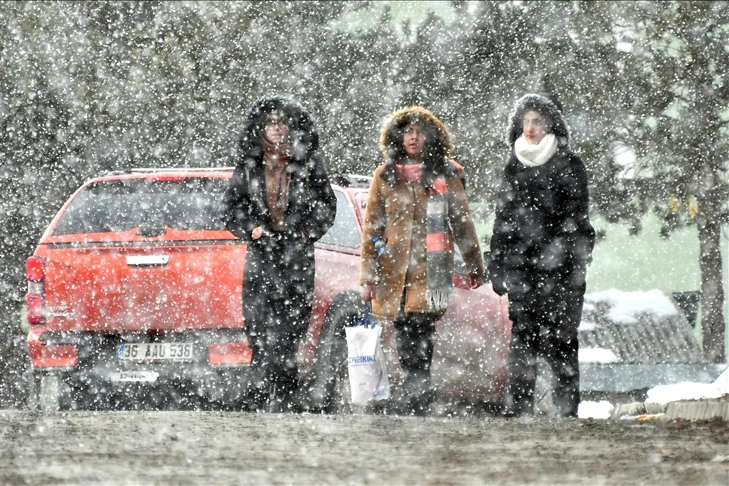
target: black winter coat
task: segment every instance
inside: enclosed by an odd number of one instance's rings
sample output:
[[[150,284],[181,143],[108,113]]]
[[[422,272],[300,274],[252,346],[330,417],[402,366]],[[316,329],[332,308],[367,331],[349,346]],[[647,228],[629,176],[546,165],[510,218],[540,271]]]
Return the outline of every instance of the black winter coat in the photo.
[[[287,343],[292,346],[301,338],[308,325],[313,297],[315,269],[314,242],[321,238],[332,225],[336,211],[336,198],[320,161],[314,157],[307,166],[289,163],[289,168],[293,169],[289,190],[289,202],[284,219],[285,232],[271,231],[271,219],[266,201],[264,168],[258,166],[247,170],[240,166],[236,169],[226,197],[226,225],[230,231],[248,244],[243,281],[243,310],[249,342],[264,331],[270,333],[274,327],[285,334],[268,340]],[[264,235],[257,240],[251,240],[251,231],[258,226],[264,227]]]
[[[250,234],[258,225],[264,228],[265,236],[253,243],[263,249],[274,250],[284,244],[300,241],[303,233],[308,244],[312,244],[323,236],[333,223],[336,212],[336,201],[328,176],[318,153],[318,134],[307,111],[297,103],[285,97],[275,96],[260,99],[252,108],[245,123],[239,143],[240,158],[224,200],[223,211],[227,229],[247,243],[251,243]],[[293,151],[287,170],[290,174],[289,200],[284,219],[284,232],[274,233],[267,204],[262,140],[264,132],[264,125],[267,115],[274,111],[280,111],[288,119]]]
[[[587,176],[583,162],[567,149],[561,148],[547,163],[536,167],[527,167],[518,160],[513,152],[505,168],[504,179],[498,199],[488,270],[495,291],[501,295],[508,291],[510,300],[537,302],[552,295],[557,287],[584,292],[586,267],[590,260],[595,238],[595,232],[589,221],[588,206],[589,201]]]
[[[318,137],[308,113],[297,104],[285,98],[276,97],[261,99],[250,113],[243,130],[240,143],[241,156],[223,202],[223,214],[227,229],[248,245],[245,264],[243,288],[243,312],[249,338],[276,327],[288,334],[280,339],[292,343],[301,337],[309,322],[314,286],[314,245],[332,226],[336,213],[336,199],[326,171],[318,154]],[[288,205],[284,215],[283,230],[278,232],[273,230],[266,194],[265,172],[261,139],[267,114],[274,110],[282,110],[291,125],[293,153],[286,169],[290,174]],[[260,225],[264,230],[263,236],[256,240],[251,240],[251,232]]]
[[[243,241],[250,244],[252,230],[259,226],[264,227],[264,236],[252,243],[272,250],[286,243],[299,242],[305,234],[308,243],[312,244],[323,236],[333,223],[336,212],[336,198],[331,187],[328,176],[319,157],[315,154],[305,164],[292,160],[287,168],[291,175],[289,190],[289,200],[283,223],[284,231],[277,233],[272,230],[272,225],[266,197],[265,170],[262,164],[251,165],[239,164],[235,171],[224,200],[224,216],[227,229]]]

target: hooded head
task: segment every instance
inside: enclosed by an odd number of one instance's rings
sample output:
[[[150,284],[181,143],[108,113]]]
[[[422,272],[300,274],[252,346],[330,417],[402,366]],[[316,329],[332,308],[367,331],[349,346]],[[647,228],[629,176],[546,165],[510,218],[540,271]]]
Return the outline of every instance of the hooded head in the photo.
[[[425,136],[425,144],[423,152],[423,163],[424,173],[430,178],[444,173],[449,166],[448,158],[453,148],[450,133],[444,124],[431,112],[423,107],[416,106],[401,109],[391,114],[385,121],[382,128],[380,140],[380,148],[387,162],[394,165],[398,161],[407,157],[403,139],[406,127],[411,124],[417,124],[422,130]]]
[[[547,133],[553,133],[557,138],[559,147],[569,148],[569,130],[561,111],[562,109],[561,103],[550,95],[542,94],[527,94],[517,101],[510,117],[506,137],[506,141],[509,146],[513,148],[514,142],[523,134],[523,122],[524,114],[528,111],[535,111],[544,117],[547,121]]]
[[[289,128],[289,136],[292,146],[291,156],[294,162],[304,163],[314,151],[318,150],[318,136],[311,118],[307,111],[299,104],[288,98],[279,96],[261,98],[252,107],[245,122],[239,144],[240,153],[243,160],[251,160],[260,163],[263,156],[263,145],[265,133],[265,122],[269,115],[275,112],[285,120]]]

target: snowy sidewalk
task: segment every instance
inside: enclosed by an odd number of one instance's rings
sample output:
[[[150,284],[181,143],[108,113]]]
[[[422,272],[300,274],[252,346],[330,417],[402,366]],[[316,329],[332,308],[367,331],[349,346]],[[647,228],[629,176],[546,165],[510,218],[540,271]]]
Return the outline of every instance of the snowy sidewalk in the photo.
[[[701,420],[720,419],[729,422],[729,369],[727,369],[712,383],[683,383],[657,386],[648,391],[646,401],[623,404],[614,407],[607,402],[585,402],[580,404],[580,418],[618,418],[629,419],[633,418],[658,417],[668,420],[680,419],[691,420]]]
[[[618,393],[633,390],[648,390],[644,402],[613,404],[607,401],[580,403],[578,414],[580,418],[611,419],[667,419],[708,420],[716,417],[729,422],[729,369],[724,365],[706,363],[689,321],[673,299],[658,290],[643,292],[630,292],[611,289],[586,295],[582,321],[580,325],[580,356],[581,390]]]

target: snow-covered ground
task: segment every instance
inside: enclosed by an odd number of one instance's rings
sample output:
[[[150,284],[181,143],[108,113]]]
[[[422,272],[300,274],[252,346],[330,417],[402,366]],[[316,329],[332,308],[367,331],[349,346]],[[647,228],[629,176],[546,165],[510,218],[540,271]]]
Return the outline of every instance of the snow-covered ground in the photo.
[[[674,401],[685,400],[694,400],[719,398],[729,393],[729,369],[727,369],[712,383],[682,383],[670,385],[663,385],[652,388],[648,391],[646,403],[655,403],[664,405]]]
[[[615,407],[608,401],[603,400],[598,402],[592,401],[584,401],[579,404],[578,409],[578,417],[582,419],[590,418],[599,419],[609,419]]]

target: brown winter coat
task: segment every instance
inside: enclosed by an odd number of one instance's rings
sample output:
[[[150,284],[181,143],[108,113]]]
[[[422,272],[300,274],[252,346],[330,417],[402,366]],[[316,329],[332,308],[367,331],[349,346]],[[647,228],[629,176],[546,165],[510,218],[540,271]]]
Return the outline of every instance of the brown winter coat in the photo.
[[[391,168],[391,163],[386,163],[376,169],[369,193],[363,230],[360,285],[377,284],[376,298],[372,300],[372,313],[379,318],[395,320],[399,310],[401,297],[407,286],[405,312],[430,312],[425,298],[427,269],[426,256],[426,213],[428,192],[422,183],[405,183],[383,176],[383,172]],[[481,279],[484,270],[482,257],[475,228],[470,213],[463,184],[460,177],[455,173],[447,177],[448,188],[449,236],[451,242],[455,242],[461,251],[470,276]],[[374,236],[380,236],[387,242],[386,249],[379,259],[375,256]],[[448,270],[453,271],[453,246]],[[415,264],[408,269],[411,259]]]

